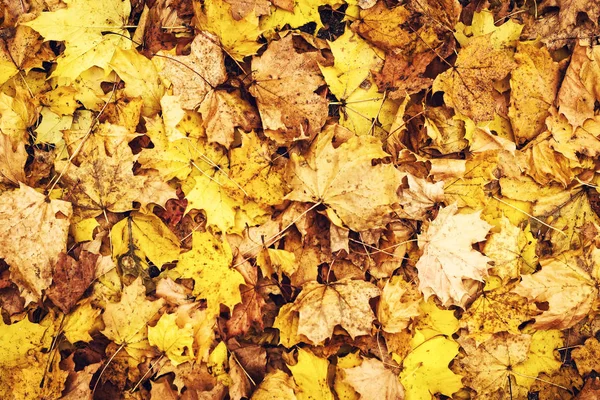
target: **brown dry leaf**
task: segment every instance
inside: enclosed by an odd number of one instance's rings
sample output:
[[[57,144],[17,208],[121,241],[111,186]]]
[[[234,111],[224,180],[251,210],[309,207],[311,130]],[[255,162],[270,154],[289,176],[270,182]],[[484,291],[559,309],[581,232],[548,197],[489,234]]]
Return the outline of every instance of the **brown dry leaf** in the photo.
[[[598,66],[598,61],[600,61],[600,46],[590,47],[584,43],[576,44],[573,51],[569,65],[557,96],[557,103],[559,107],[559,111],[566,116],[569,122],[575,127],[582,125],[585,120],[594,116],[595,112],[595,103],[600,97],[600,87],[596,84],[600,78],[600,70]]]
[[[217,37],[207,32],[199,32],[192,43],[190,55],[184,56],[170,55],[159,52],[159,58],[164,67],[158,72],[163,79],[167,79],[173,85],[173,94],[179,96],[182,108],[188,110],[194,110],[204,101],[208,93],[227,79],[222,51]]]
[[[428,229],[418,237],[419,248],[423,250],[423,254],[418,261],[416,265],[419,275],[419,288],[427,299],[432,295],[436,295],[445,306],[454,305],[464,307],[469,298],[469,291],[462,280],[469,279],[481,281],[487,276],[489,258],[480,253],[472,248],[473,244],[484,240],[491,227],[488,223],[480,219],[481,211],[470,214],[457,214],[458,208],[455,203],[445,208],[441,208],[435,220],[431,222]]]
[[[17,146],[13,146],[11,139],[9,136],[0,132],[0,183],[10,183],[17,186],[21,182],[26,182],[26,179],[24,169],[28,156],[24,145],[20,142]]]
[[[580,250],[565,252],[557,256],[540,260],[542,270],[530,275],[523,275],[521,283],[515,288],[514,292],[533,301],[537,304],[547,303],[547,307],[542,307],[543,313],[535,318],[534,328],[538,329],[568,329],[587,316],[598,294],[595,282],[591,278],[588,273],[579,267],[585,262]]]
[[[385,367],[384,363],[376,359],[371,358],[363,360],[361,365],[351,368],[344,369],[345,379],[343,380],[355,389],[360,395],[360,399],[367,400],[396,400],[404,398],[404,390],[401,384],[397,373],[392,372],[392,370]]]
[[[59,200],[50,200],[42,194],[24,184],[20,184],[20,189],[3,193],[0,197],[0,255],[10,266],[11,278],[20,288],[22,297],[26,298],[26,303],[39,300],[43,291],[49,287],[52,281],[53,270],[61,252],[65,251],[72,210],[71,203]]]
[[[390,98],[395,99],[401,99],[408,95],[417,93],[430,86],[433,80],[423,75],[427,67],[436,56],[433,52],[421,54],[417,56],[412,60],[404,54],[392,52],[388,54],[381,72],[374,74],[374,79],[378,87],[380,92],[388,91]]]
[[[594,337],[587,339],[584,346],[574,349],[571,354],[579,372],[582,376],[590,374],[594,371],[599,372],[600,368],[598,361],[600,358],[600,342]]]
[[[371,324],[375,317],[369,305],[369,299],[379,296],[380,290],[369,282],[359,280],[345,279],[340,281],[327,284],[320,284],[313,281],[304,285],[300,294],[296,299],[285,311],[291,315],[297,314],[297,335],[303,335],[313,343],[317,344],[321,343],[326,339],[332,337],[336,325],[340,325],[353,338],[362,335],[368,335],[371,331]],[[287,322],[281,318],[285,308],[281,308],[280,314],[277,318],[275,325],[277,327],[279,319],[279,326],[286,326]]]
[[[252,61],[252,75],[253,83],[249,90],[257,100],[260,115],[266,135],[281,143],[290,143],[296,140],[311,140],[319,131],[326,121],[328,110],[328,100],[315,92],[318,88],[325,84],[318,63],[321,58],[316,50],[299,53],[294,46],[294,40],[295,36],[291,34],[280,40],[271,42],[266,51],[259,57],[254,57]]]
[[[493,84],[507,76],[516,65],[514,60],[513,51],[510,47],[500,46],[496,47],[490,39],[491,34],[474,37],[459,53],[454,67],[439,75],[435,80],[433,86],[433,91],[443,91],[446,104],[454,108],[458,112],[467,116],[477,122],[494,120],[495,108],[494,91]]]
[[[586,382],[583,388],[579,394],[573,399],[578,400],[600,400],[600,378],[596,377],[594,378],[589,378]]]
[[[474,342],[462,341],[461,346],[468,355],[459,362],[467,373],[464,379],[465,384],[475,390],[479,399],[494,398],[501,398],[510,391],[519,398],[527,393],[525,389],[515,384],[512,372],[513,367],[526,361],[531,341],[531,336],[523,334],[519,335],[512,335],[505,332],[495,335],[491,338],[477,347]]]
[[[84,293],[95,278],[96,269],[96,265],[99,255],[84,250],[80,253],[79,260],[77,261],[65,253],[60,253],[54,271],[52,284],[46,293],[53,303],[61,309],[66,315],[77,302]]]
[[[410,44],[413,39],[413,35],[402,29],[397,28],[408,21],[411,13],[402,5],[389,9],[384,2],[379,1],[374,7],[365,10],[361,10],[359,19],[350,27],[368,41],[380,48],[387,50],[395,50],[404,49]]]
[[[261,292],[261,287],[257,277],[257,268],[245,268],[243,273],[246,283],[240,286],[241,303],[235,305],[231,313],[231,317],[227,322],[228,336],[235,336],[247,334],[252,327],[256,327],[256,331],[262,331],[264,328],[263,315],[264,317],[264,309],[267,304]]]
[[[413,286],[403,280],[398,276],[393,276],[385,285],[382,291],[380,300],[377,307],[377,319],[381,324],[384,331],[390,333],[398,333],[407,328],[412,318],[421,314],[420,303],[421,299],[420,295]]]
[[[229,148],[234,140],[234,133],[236,126],[245,131],[249,131],[260,127],[260,119],[255,109],[236,92],[231,93],[223,90],[216,90],[208,93],[200,106],[199,111],[202,115],[203,119],[203,123],[209,142],[217,143]]]
[[[391,164],[372,165],[372,160],[389,156],[382,149],[379,139],[369,136],[355,136],[335,149],[332,143],[334,133],[333,129],[327,129],[321,133],[313,143],[307,155],[301,156],[293,153],[288,174],[288,182],[293,191],[284,197],[290,200],[327,205],[327,215],[334,224],[357,231],[383,227],[389,220],[389,214],[393,210],[392,206],[399,201],[396,192],[400,185],[402,174]],[[355,179],[360,176],[360,180]]]
[[[259,17],[263,15],[269,15],[270,13],[271,2],[268,0],[224,0],[231,5],[231,14],[233,18],[237,21],[241,20],[247,15],[253,11],[255,16]]]
[[[85,158],[78,167],[63,160],[57,162],[56,166],[59,171],[65,171],[63,179],[69,190],[68,199],[72,201],[78,215],[83,218],[98,216],[105,211],[122,212],[133,210],[133,201],[138,201],[139,197],[147,182],[147,178],[142,176],[135,176],[132,171],[133,165],[137,158],[125,142],[117,146],[112,156],[108,155],[101,141],[90,138],[88,142],[93,141],[90,145],[89,152],[85,153]]]

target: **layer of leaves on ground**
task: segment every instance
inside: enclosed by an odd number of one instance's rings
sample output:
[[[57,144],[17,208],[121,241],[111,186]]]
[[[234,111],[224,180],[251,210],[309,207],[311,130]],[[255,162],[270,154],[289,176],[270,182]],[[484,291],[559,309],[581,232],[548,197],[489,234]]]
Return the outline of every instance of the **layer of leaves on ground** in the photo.
[[[458,399],[597,399],[599,389],[598,284],[600,277],[599,206],[600,88],[599,2],[580,0],[459,2],[455,0],[299,0],[131,0],[9,0],[3,2],[0,57],[0,396],[4,399],[424,399],[452,397]]]

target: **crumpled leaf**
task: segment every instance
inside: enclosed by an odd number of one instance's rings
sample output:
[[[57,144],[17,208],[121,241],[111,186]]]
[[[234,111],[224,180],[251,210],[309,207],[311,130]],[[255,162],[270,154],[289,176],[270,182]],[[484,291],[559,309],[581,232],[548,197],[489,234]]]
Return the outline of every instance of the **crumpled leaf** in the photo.
[[[288,172],[288,182],[293,191],[286,195],[286,199],[304,202],[318,203],[327,206],[327,215],[335,225],[349,228],[355,231],[360,231],[384,226],[389,219],[389,215],[392,210],[392,205],[398,202],[396,191],[400,185],[402,174],[390,164],[372,165],[372,160],[389,156],[381,148],[381,144],[379,140],[370,136],[353,137],[335,149],[332,144],[334,131],[330,129],[322,132],[313,143],[308,153],[302,157],[293,153]],[[361,176],[361,180],[356,180],[356,176]]]
[[[20,290],[27,303],[38,300],[42,297],[42,292],[50,286],[55,265],[60,256],[61,252],[65,251],[72,209],[71,204],[60,200],[48,200],[46,196],[21,183],[19,189],[3,193],[0,197],[0,256],[10,265],[11,279],[18,284]]]
[[[426,299],[435,294],[442,302],[446,306],[453,304],[463,307],[468,300],[469,294],[463,282],[464,278],[482,281],[487,274],[489,258],[480,253],[472,248],[472,244],[483,241],[492,226],[480,219],[481,212],[469,214],[457,214],[458,209],[455,203],[445,208],[441,208],[435,220],[431,222],[427,231],[418,236],[419,248],[423,249],[423,254],[419,259],[416,265],[419,275],[419,288],[423,293]],[[468,226],[468,230],[463,229]]]

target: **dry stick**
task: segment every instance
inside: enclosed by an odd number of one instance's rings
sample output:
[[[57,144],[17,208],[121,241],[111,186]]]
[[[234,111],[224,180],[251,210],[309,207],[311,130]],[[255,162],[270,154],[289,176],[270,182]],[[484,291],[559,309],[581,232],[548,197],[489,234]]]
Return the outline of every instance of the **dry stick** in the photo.
[[[285,227],[277,233],[268,238],[263,242],[267,243],[275,239],[291,227],[309,212],[316,208],[318,206],[322,204],[320,201],[303,212]],[[239,263],[233,265],[232,268],[236,268],[246,262],[253,257],[242,258],[242,261],[238,262]],[[259,244],[250,248],[248,252],[252,252],[263,246],[263,244]]]
[[[496,197],[497,196],[492,196],[492,198],[524,214],[545,226],[561,234],[567,238],[567,234],[557,228],[554,227],[542,221],[536,217],[530,214],[525,211],[520,209],[501,199]]]
[[[83,147],[84,144],[91,135],[92,132],[96,126],[99,122],[99,119],[112,99],[116,91],[117,83],[116,80],[113,84],[113,89],[109,98],[105,103],[103,107],[93,120],[88,130],[74,151],[72,155],[68,158],[67,163],[54,182],[48,191],[50,194],[54,189],[56,185],[72,164],[73,159],[76,157]]]
[[[513,374],[522,377],[541,381],[548,384],[565,390],[570,393],[572,393],[571,390],[565,387],[547,380],[540,378],[523,374],[518,373],[513,370],[514,371],[510,371],[510,374]]]
[[[133,393],[138,388],[141,383],[149,373],[153,369],[155,365],[161,361],[165,354],[164,352],[154,363],[151,363],[148,369],[144,374],[138,381],[134,387],[130,390],[130,393]]]
[[[104,366],[100,373],[92,390],[92,398],[95,393],[97,386],[101,379],[105,371],[108,367],[116,355],[124,348],[127,343],[125,342],[120,345],[107,362]]]

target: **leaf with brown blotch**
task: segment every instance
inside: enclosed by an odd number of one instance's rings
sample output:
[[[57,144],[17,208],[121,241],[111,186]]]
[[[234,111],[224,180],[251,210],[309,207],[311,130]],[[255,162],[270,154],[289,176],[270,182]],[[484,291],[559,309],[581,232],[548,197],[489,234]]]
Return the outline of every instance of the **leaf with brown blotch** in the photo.
[[[390,99],[401,99],[405,97],[419,92],[429,87],[433,81],[431,78],[424,76],[425,71],[432,60],[437,56],[432,52],[423,53],[416,56],[412,59],[406,55],[401,53],[392,52],[387,54],[384,66],[380,72],[374,74],[374,79],[378,87],[380,92],[388,91]]]
[[[84,293],[95,278],[96,264],[99,255],[83,250],[79,256],[79,260],[76,260],[64,253],[60,253],[54,271],[52,284],[46,293],[53,303],[61,309],[66,315],[77,302]]]
[[[11,278],[19,287],[27,303],[39,300],[43,291],[49,287],[52,281],[53,270],[61,252],[65,251],[72,210],[71,203],[59,200],[50,200],[42,194],[24,184],[20,184],[20,189],[3,193],[0,197],[0,255],[10,266]]]
[[[482,281],[487,274],[489,258],[480,253],[472,248],[473,244],[484,240],[491,226],[480,218],[481,211],[470,214],[457,214],[458,207],[454,204],[440,209],[435,220],[431,222],[427,230],[418,237],[419,248],[423,250],[423,254],[419,259],[416,265],[419,276],[419,288],[427,299],[432,295],[436,295],[445,306],[454,305],[464,307],[468,299],[468,291],[463,280],[468,279]]]
[[[317,134],[326,121],[328,110],[328,100],[315,92],[318,88],[325,84],[318,65],[320,58],[316,51],[312,51],[300,53],[294,48],[294,35],[289,35],[280,40],[271,42],[266,51],[259,57],[254,57],[252,61],[252,75],[253,83],[249,90],[252,95],[257,99],[258,108],[266,135],[281,143],[289,143],[295,140],[310,140]]]

